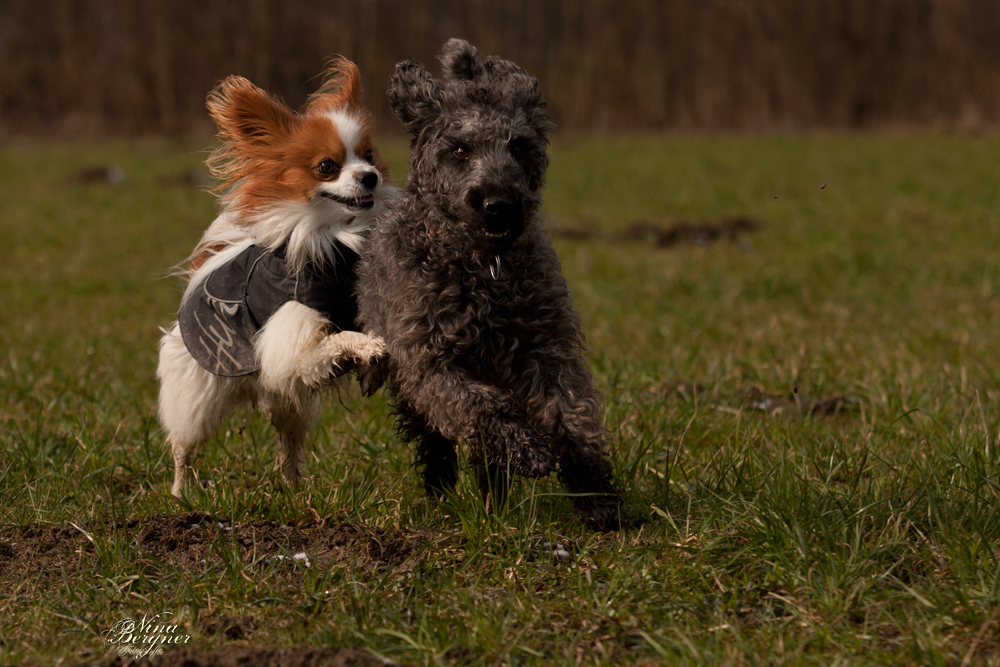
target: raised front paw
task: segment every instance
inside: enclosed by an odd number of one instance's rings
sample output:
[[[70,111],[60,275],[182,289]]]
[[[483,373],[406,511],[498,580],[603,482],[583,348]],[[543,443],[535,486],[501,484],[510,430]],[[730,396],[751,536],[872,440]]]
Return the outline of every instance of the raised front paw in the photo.
[[[372,336],[359,332],[348,331],[332,335],[338,337],[338,344],[342,346],[342,355],[345,362],[357,365],[371,365],[387,355],[385,340],[378,336]]]
[[[374,337],[360,332],[350,331],[344,331],[328,335],[323,342],[324,361],[325,370],[322,374],[325,379],[321,382],[329,382],[351,371],[376,363],[386,355],[386,348],[384,340],[380,337]]]

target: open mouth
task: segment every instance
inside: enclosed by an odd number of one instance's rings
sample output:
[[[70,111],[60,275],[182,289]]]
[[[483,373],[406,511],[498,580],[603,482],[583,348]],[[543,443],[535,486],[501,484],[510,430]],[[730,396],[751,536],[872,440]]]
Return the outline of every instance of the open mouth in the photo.
[[[506,238],[511,235],[511,226],[508,219],[497,219],[495,220],[487,219],[486,223],[481,227],[481,231],[484,236],[491,240],[501,240]]]
[[[510,234],[510,230],[508,229],[501,232],[492,232],[487,228],[483,228],[482,231],[483,235],[490,239],[497,240],[505,238]]]
[[[353,211],[360,211],[369,210],[373,208],[375,201],[373,194],[353,199],[348,199],[326,192],[322,192],[321,195],[338,203]]]

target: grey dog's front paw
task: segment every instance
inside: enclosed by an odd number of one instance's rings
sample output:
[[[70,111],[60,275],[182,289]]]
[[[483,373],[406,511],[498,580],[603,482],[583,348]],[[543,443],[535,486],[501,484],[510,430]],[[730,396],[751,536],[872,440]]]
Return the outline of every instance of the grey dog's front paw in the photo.
[[[507,461],[513,470],[523,476],[531,478],[541,478],[555,470],[556,460],[554,453],[547,445],[546,439],[528,424],[515,421],[511,421],[499,427],[494,434],[493,460],[500,463]]]
[[[512,452],[512,462],[516,471],[522,476],[530,478],[541,478],[554,471],[556,462],[555,456],[551,449],[543,444],[533,442],[531,446],[523,447],[519,452]]]

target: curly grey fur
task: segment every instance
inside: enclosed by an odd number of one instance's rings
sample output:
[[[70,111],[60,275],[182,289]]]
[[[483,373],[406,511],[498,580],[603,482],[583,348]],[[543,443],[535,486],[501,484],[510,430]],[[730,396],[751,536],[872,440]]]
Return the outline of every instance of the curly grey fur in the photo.
[[[398,64],[387,93],[394,111],[413,138],[405,195],[391,204],[375,226],[359,266],[359,311],[365,331],[384,337],[391,358],[388,385],[394,397],[400,431],[406,439],[416,440],[427,491],[435,496],[457,480],[456,440],[466,441],[483,494],[495,505],[505,502],[510,470],[537,479],[557,469],[581,518],[595,530],[615,530],[623,519],[620,496],[613,486],[599,399],[583,357],[584,337],[558,259],[537,218],[548,159],[546,150],[550,125],[537,81],[515,64],[493,56],[481,61],[475,47],[454,38],[443,49],[444,80],[435,80],[421,65],[409,59]]]

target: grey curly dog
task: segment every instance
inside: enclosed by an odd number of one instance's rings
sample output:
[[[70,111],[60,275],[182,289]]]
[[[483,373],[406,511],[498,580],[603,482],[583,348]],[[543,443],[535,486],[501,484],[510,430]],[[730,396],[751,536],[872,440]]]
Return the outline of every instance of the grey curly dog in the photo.
[[[452,38],[442,50],[443,80],[436,80],[418,63],[409,59],[398,64],[387,92],[393,111],[413,137],[405,194],[391,204],[375,225],[359,266],[359,317],[368,333],[384,337],[389,353],[388,380],[402,437],[415,442],[427,492],[434,496],[455,485],[458,474],[455,440],[466,442],[481,491],[490,509],[505,503],[511,471],[537,479],[557,469],[580,518],[593,530],[617,530],[623,518],[621,497],[612,484],[613,466],[606,451],[607,435],[601,421],[601,406],[583,355],[584,336],[556,255],[537,217],[548,160],[546,149],[550,125],[537,81],[512,62],[494,56],[481,60],[475,46]]]

